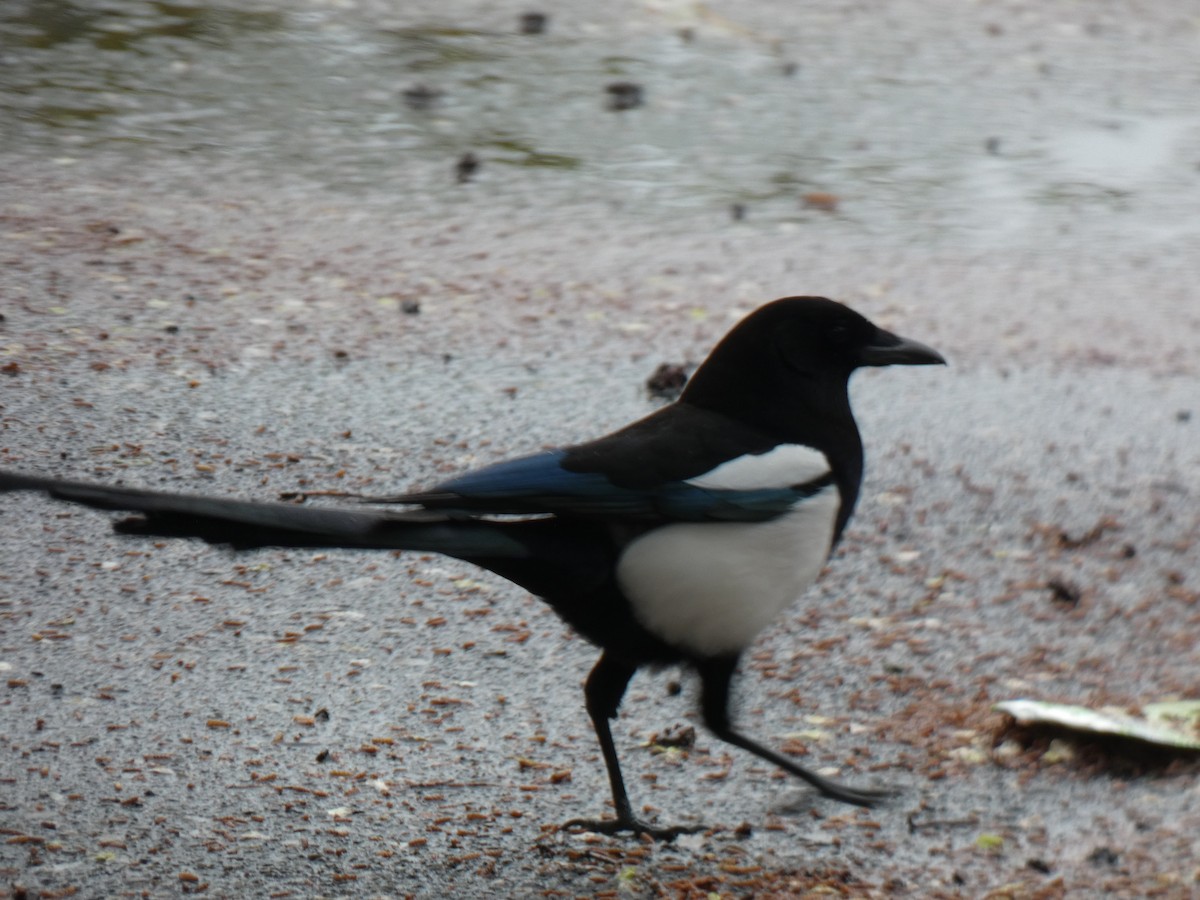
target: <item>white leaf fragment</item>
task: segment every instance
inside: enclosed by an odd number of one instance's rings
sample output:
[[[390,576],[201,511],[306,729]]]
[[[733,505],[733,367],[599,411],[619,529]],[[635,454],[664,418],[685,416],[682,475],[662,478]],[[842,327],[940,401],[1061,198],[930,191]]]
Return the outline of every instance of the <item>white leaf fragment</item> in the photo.
[[[1139,715],[1113,708],[1095,709],[1083,706],[1046,702],[1028,699],[1016,699],[995,704],[994,709],[1012,715],[1020,724],[1042,724],[1062,727],[1085,733],[1118,736],[1163,746],[1200,750],[1200,700],[1174,701],[1146,704]]]

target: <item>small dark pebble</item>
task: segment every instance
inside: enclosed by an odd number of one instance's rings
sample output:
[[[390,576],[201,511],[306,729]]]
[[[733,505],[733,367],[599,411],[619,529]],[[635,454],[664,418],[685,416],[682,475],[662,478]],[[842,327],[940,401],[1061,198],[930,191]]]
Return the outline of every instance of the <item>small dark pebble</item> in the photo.
[[[667,695],[672,697],[680,695],[682,691],[682,685],[678,680],[672,679],[667,682],[666,687]]]
[[[1119,855],[1109,847],[1098,847],[1087,857],[1088,861],[1095,865],[1099,866],[1103,865],[1114,866],[1119,862]]]
[[[169,334],[177,334],[180,329],[178,325],[174,324],[170,324],[165,326],[163,331]]]
[[[744,204],[740,203],[733,203],[730,207],[730,214],[733,221],[741,221],[745,218],[746,208]]]
[[[403,98],[407,106],[414,110],[425,111],[433,107],[442,96],[442,92],[423,84],[418,84],[403,91]]]
[[[314,718],[315,720],[324,722],[329,720],[330,716],[328,709],[323,707],[317,710],[314,714]]]
[[[401,311],[407,315],[416,315],[420,313],[420,305],[419,301],[412,299],[406,299],[401,302]]]
[[[985,149],[988,154],[993,155],[998,155],[1000,151],[1001,141],[999,137],[989,137],[985,142]]]
[[[1038,872],[1042,874],[1049,874],[1053,871],[1051,866],[1043,860],[1036,858],[1027,860],[1026,864],[1027,868]]]
[[[63,696],[64,686],[60,683],[53,683],[50,687],[51,695],[56,698]]]
[[[789,61],[784,63],[781,70],[783,75],[786,77],[793,77],[799,70],[799,65],[795,62]]]
[[[752,836],[753,832],[753,827],[748,821],[744,821],[734,829],[734,835],[740,838],[747,838]]]
[[[462,155],[457,161],[455,169],[457,181],[463,183],[469,182],[480,167],[480,161],[476,155],[470,151]]]
[[[322,749],[316,757],[316,763],[323,763],[327,761],[330,755],[330,751],[327,749]]]
[[[520,33],[530,35],[541,34],[545,32],[548,21],[548,17],[545,13],[537,12],[528,12],[520,15],[519,25]]]
[[[631,82],[615,82],[607,85],[606,90],[609,96],[608,109],[615,111],[620,111],[632,109],[641,106],[644,102],[642,86]]]
[[[1178,410],[1175,415],[1176,421],[1183,423],[1191,420],[1192,414],[1190,410]],[[3,317],[0,315],[0,321],[3,321]]]
[[[646,387],[651,397],[672,400],[680,394],[686,384],[690,371],[690,366],[686,364],[664,363],[660,364],[646,382]]]
[[[1053,601],[1071,608],[1077,607],[1081,597],[1081,591],[1077,587],[1059,579],[1050,579],[1045,586],[1051,591]]]
[[[333,352],[334,357],[339,360],[345,360],[349,358],[349,354],[346,350],[342,349],[338,349]]]

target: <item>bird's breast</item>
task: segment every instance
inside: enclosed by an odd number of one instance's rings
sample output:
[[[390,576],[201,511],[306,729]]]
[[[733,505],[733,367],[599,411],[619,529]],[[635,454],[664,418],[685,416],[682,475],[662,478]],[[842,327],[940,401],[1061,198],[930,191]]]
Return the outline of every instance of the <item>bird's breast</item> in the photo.
[[[657,637],[699,657],[740,652],[816,579],[830,551],[841,497],[836,486],[832,485],[804,499],[783,515],[769,521],[742,523],[684,523],[667,525],[640,536],[625,548],[617,567],[617,580],[640,624]]]

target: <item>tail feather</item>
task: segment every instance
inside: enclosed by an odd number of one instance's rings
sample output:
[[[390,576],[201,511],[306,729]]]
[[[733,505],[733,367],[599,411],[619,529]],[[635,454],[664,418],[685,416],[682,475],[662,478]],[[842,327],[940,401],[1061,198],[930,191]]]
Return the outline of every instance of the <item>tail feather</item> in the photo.
[[[495,523],[447,516],[419,510],[409,512],[366,508],[345,509],[276,502],[260,502],[109,486],[0,472],[0,492],[26,491],[43,492],[52,498],[100,509],[131,512],[137,515],[114,523],[115,530],[123,534],[170,537],[191,537],[244,550],[259,547],[389,549],[437,552],[461,558],[492,557],[525,558],[530,549],[507,529],[493,527]]]

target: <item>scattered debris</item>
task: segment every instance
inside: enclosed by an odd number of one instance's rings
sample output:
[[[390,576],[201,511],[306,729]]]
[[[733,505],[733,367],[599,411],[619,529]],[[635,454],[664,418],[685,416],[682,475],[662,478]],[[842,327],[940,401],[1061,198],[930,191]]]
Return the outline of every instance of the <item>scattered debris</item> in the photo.
[[[803,205],[807,208],[832,213],[837,211],[840,201],[838,195],[832,193],[819,191],[806,193],[802,198]]]
[[[1011,716],[1020,724],[1059,727],[1088,734],[1126,738],[1165,747],[1200,751],[1200,700],[1172,701],[1146,704],[1137,713],[1113,708],[1093,709],[1087,707],[1025,699],[998,702],[993,708]]]
[[[1120,525],[1114,518],[1106,516],[1102,518],[1084,534],[1077,538],[1072,537],[1065,529],[1049,529],[1053,541],[1057,547],[1064,549],[1082,549],[1096,542],[1108,531],[1120,531]]]
[[[632,109],[641,106],[644,102],[643,89],[641,85],[630,82],[615,82],[607,85],[606,90],[609,96],[608,109],[614,111],[620,111]]]
[[[465,152],[458,160],[455,168],[456,178],[459,183],[465,183],[470,181],[481,165],[479,158],[473,152]]]
[[[541,34],[545,32],[548,22],[548,18],[547,14],[539,12],[528,12],[521,15],[519,21],[519,29],[521,34],[532,35]]]
[[[1002,851],[1004,847],[1004,840],[1002,836],[992,833],[982,833],[976,837],[975,844],[977,848],[987,853],[996,854]]]
[[[651,746],[661,748],[669,748],[690,749],[695,745],[696,733],[694,727],[689,725],[676,725],[661,732],[651,735],[648,742]]]
[[[403,99],[409,108],[419,111],[426,111],[433,107],[442,97],[442,91],[423,84],[417,84],[403,91]]]
[[[1061,604],[1069,608],[1077,607],[1082,596],[1082,591],[1077,587],[1061,579],[1053,578],[1048,581],[1046,586],[1051,592],[1051,598],[1053,602]]]
[[[652,398],[667,400],[674,400],[680,395],[694,367],[688,363],[681,364],[664,362],[660,364],[646,382],[647,391]]]

